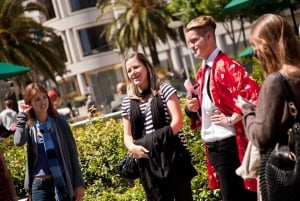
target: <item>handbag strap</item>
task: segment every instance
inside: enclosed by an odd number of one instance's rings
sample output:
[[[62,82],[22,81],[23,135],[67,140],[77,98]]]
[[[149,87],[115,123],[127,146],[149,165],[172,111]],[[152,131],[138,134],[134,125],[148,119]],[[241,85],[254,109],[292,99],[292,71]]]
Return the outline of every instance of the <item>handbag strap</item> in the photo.
[[[289,113],[294,117],[295,123],[296,121],[297,113],[297,109],[291,97],[291,89],[289,84],[286,78],[279,72],[278,71],[278,76],[280,81],[282,90],[286,100],[287,100],[289,109]],[[298,143],[296,139],[295,140],[295,136],[292,131],[294,129],[289,129],[287,133],[288,133],[288,142],[289,154],[289,158],[294,161],[296,161],[297,157],[299,154],[299,148],[296,147]],[[298,126],[298,123],[297,124]],[[295,151],[292,151],[293,150]]]
[[[297,109],[293,101],[292,100],[291,96],[292,92],[291,94],[291,89],[289,84],[286,78],[285,78],[279,71],[277,75],[279,78],[282,90],[286,100],[287,100],[289,109],[289,112],[294,118],[296,121],[297,113]]]

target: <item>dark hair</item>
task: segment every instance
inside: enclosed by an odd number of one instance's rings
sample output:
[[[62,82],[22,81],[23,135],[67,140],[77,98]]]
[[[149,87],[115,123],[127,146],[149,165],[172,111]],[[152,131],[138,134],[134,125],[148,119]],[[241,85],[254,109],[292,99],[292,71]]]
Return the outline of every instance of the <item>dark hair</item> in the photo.
[[[5,99],[5,105],[6,107],[11,109],[12,107],[13,109],[13,101],[11,99],[7,99],[6,101]]]

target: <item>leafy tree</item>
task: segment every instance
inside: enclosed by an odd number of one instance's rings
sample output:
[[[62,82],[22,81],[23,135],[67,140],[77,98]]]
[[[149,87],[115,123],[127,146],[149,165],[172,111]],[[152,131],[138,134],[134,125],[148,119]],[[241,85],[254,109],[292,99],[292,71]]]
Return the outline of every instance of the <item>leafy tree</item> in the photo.
[[[171,0],[171,2],[168,6],[168,10],[173,13],[177,13],[182,14],[181,18],[187,23],[193,19],[194,18],[201,15],[210,15],[214,17],[216,21],[222,23],[224,28],[226,31],[233,44],[233,50],[237,55],[237,49],[239,41],[240,41],[241,35],[236,36],[233,24],[234,17],[232,17],[223,13],[222,12],[223,8],[232,0],[200,0],[202,1],[196,0],[185,1],[183,0]],[[241,20],[242,24],[243,26],[243,20],[242,22]]]
[[[31,72],[21,79],[18,79],[19,84],[23,81],[30,79],[33,80],[36,75],[41,75],[46,78],[49,78],[55,82],[56,82],[55,78],[57,75],[62,77],[66,70],[65,62],[66,58],[63,46],[62,40],[53,29],[44,26],[33,19],[25,15],[26,12],[37,11],[43,12],[44,8],[40,5],[36,3],[29,3],[24,0],[0,0],[0,60],[4,62],[27,66],[31,68]]]
[[[233,51],[235,55],[237,55],[238,45],[241,40],[244,42],[244,47],[247,46],[244,26],[245,22],[252,22],[264,13],[278,13],[283,10],[287,8],[295,9],[299,3],[298,4],[299,0],[265,0],[255,1],[255,5],[250,8],[245,10],[237,10],[233,12],[227,13],[223,12],[224,7],[232,0],[192,0],[188,1],[182,0],[172,0],[168,6],[168,10],[173,13],[182,13],[182,19],[187,23],[194,18],[200,15],[209,15],[214,16],[215,20],[223,24],[223,26],[227,33],[233,44]],[[240,25],[240,31],[238,35],[236,35],[236,31],[233,26],[233,21],[236,20]]]
[[[170,12],[166,8],[166,1],[162,0],[130,0],[126,1],[122,0],[117,0],[113,1],[109,0],[98,0],[97,6],[100,12],[98,19],[100,19],[107,14],[111,14],[118,10],[120,14],[110,23],[106,27],[104,31],[107,41],[111,41],[113,46],[119,49],[123,54],[131,49],[136,50],[140,47],[142,47],[145,54],[145,47],[148,47],[151,55],[152,61],[154,66],[159,66],[160,62],[158,57],[157,48],[157,42],[167,43],[169,37],[174,40],[176,40],[176,31],[166,26],[173,20]]]

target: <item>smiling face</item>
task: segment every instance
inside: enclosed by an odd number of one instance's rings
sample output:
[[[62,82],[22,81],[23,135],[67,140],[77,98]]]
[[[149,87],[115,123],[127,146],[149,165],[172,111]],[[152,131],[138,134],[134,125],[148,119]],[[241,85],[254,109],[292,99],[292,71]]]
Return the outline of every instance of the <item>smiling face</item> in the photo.
[[[125,64],[125,67],[129,81],[133,83],[138,89],[142,90],[142,91],[148,87],[149,83],[148,76],[148,72],[146,66],[135,57],[132,57],[127,60]]]
[[[196,58],[203,59],[207,59],[212,52],[216,47],[213,36],[211,31],[192,29],[186,32],[186,37],[188,44],[190,48],[194,53]]]
[[[41,113],[47,113],[47,112],[49,105],[49,99],[46,93],[42,92],[37,92],[36,95],[34,95],[30,102],[31,105],[36,114]]]

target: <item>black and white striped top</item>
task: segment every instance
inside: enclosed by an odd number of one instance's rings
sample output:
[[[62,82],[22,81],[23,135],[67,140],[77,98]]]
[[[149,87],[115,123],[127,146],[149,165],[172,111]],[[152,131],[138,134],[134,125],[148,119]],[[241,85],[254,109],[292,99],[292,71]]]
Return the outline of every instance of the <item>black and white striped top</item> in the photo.
[[[165,116],[166,118],[166,123],[170,125],[171,119],[171,118],[168,112],[167,105],[166,103],[172,94],[176,93],[176,89],[175,89],[170,85],[166,83],[164,83],[160,85],[161,90],[161,94],[160,92],[161,99],[163,103]],[[142,114],[145,114],[145,124],[144,122],[145,129],[145,133],[147,134],[151,134],[154,132],[154,128],[153,124],[151,111],[149,101],[140,104],[139,106]],[[121,107],[122,112],[121,116],[126,116],[130,115],[130,100],[128,97],[124,97],[122,103],[122,109]],[[184,146],[185,147],[187,147],[187,145],[185,137],[182,131],[179,131],[177,134]]]

